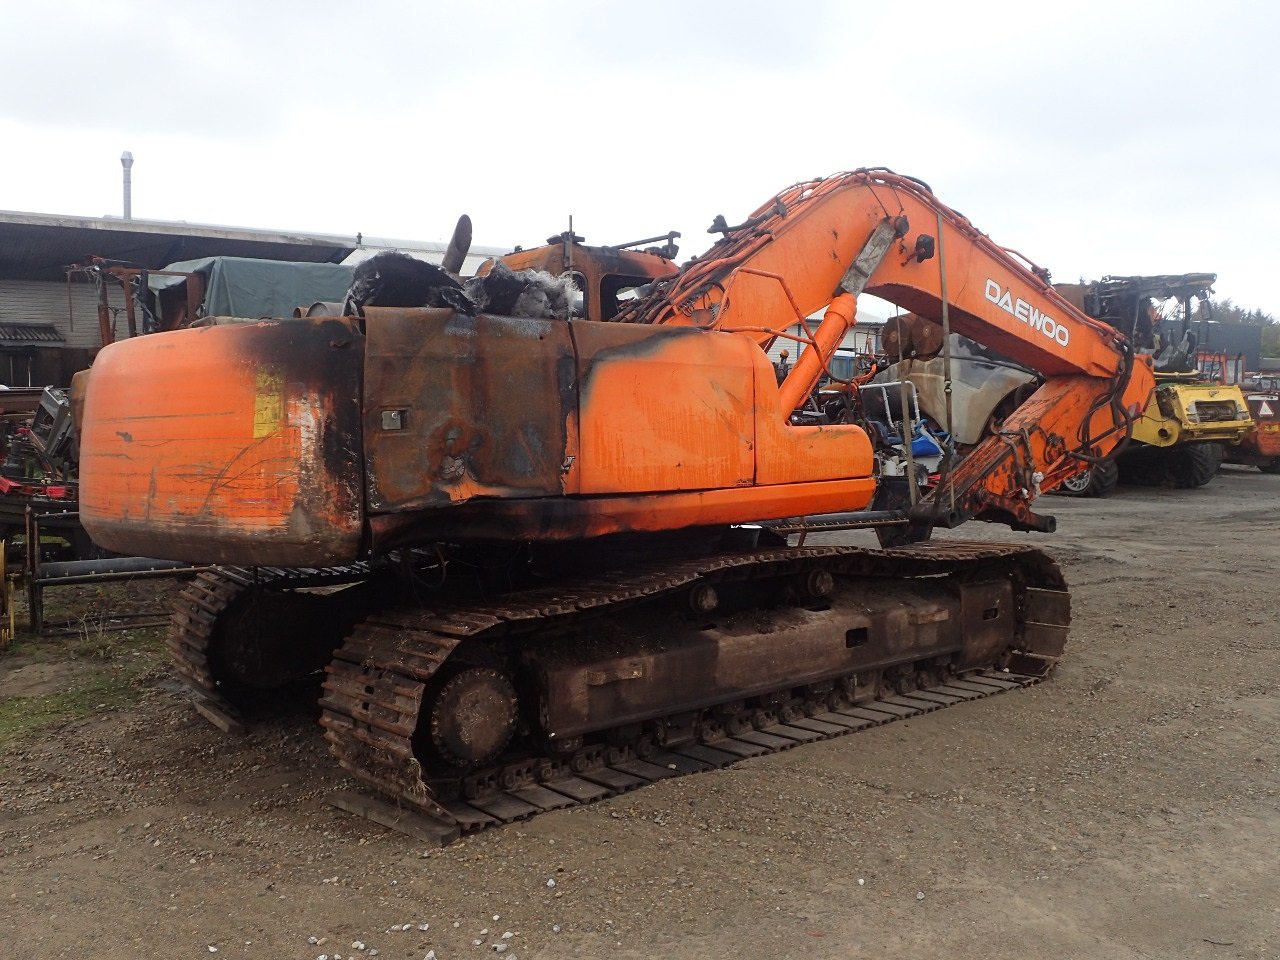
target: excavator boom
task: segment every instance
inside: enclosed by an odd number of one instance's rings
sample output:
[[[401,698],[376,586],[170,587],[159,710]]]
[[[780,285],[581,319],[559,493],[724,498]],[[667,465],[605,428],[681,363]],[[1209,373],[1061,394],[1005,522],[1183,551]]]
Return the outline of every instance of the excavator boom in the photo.
[[[1047,529],[1049,522],[1030,513],[1029,501],[1079,470],[1081,460],[1104,456],[1124,439],[1155,387],[1148,362],[1137,360],[1124,337],[1071,304],[1050,285],[1047,273],[993,242],[966,218],[938,201],[921,181],[884,170],[861,170],[792,186],[759,209],[741,225],[729,229],[711,251],[620,318],[632,321],[740,332],[765,348],[792,323],[808,328],[807,318],[825,308],[825,316],[803,341],[808,347],[780,387],[783,408],[796,408],[810,394],[856,316],[856,295],[863,291],[881,297],[923,319],[938,322],[1043,375],[1045,384],[993,437],[971,453],[933,497],[915,508],[915,520],[924,525],[952,526],[974,517],[1031,529]],[[874,250],[877,232],[895,237],[890,249]]]

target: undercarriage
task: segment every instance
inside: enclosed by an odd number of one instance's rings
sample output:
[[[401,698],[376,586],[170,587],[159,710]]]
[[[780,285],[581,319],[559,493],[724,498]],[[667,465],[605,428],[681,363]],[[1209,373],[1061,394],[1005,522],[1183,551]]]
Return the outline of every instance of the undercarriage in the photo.
[[[448,837],[636,788],[654,780],[718,766],[1032,683],[1050,672],[1066,641],[1070,601],[1058,567],[1039,551],[1020,547],[941,542],[887,551],[835,546],[754,549],[679,561],[655,560],[602,575],[581,575],[480,598],[474,590],[423,590],[427,569],[362,565],[326,570],[226,569],[201,575],[182,595],[169,641],[180,671],[208,712],[232,713],[249,693],[324,670],[321,724],[337,762],[366,787],[437,824]]]

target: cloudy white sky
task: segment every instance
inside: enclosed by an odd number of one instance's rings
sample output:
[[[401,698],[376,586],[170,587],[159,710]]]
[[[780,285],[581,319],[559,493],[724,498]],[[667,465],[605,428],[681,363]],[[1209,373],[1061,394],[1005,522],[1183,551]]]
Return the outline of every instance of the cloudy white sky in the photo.
[[[875,2],[800,0],[433,2],[280,2],[27,2],[0,0],[6,44],[0,63],[0,209],[99,216],[121,212],[120,152],[133,151],[134,217],[424,240],[446,240],[459,213],[472,215],[478,245],[534,244],[573,223],[589,242],[614,243],[680,229],[684,255],[706,249],[706,227],[717,212],[735,222],[789,183],[859,166],[883,165],[921,178],[995,240],[1050,268],[1058,281],[1125,273],[1218,272],[1218,296],[1280,316],[1280,76],[1274,68],[1280,5],[1260,2]]]

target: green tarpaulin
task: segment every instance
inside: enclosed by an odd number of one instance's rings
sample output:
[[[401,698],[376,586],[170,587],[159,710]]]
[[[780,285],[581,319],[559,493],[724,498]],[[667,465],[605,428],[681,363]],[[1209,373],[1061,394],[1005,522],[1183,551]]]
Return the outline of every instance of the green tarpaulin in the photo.
[[[296,307],[306,308],[317,301],[342,301],[350,284],[354,267],[336,264],[287,262],[233,257],[214,257],[175,263],[165,267],[166,271],[204,274],[206,290],[202,312],[204,316],[258,317],[291,317]],[[182,277],[153,276],[148,277],[150,288],[156,292],[186,282]]]

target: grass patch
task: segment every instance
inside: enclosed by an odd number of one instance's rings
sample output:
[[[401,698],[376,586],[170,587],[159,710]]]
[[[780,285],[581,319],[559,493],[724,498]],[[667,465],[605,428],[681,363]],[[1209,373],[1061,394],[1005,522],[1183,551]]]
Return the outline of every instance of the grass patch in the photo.
[[[135,681],[153,664],[140,657],[137,664],[104,666],[96,668],[91,674],[76,679],[67,690],[41,695],[0,698],[0,746],[5,746],[26,735],[48,727],[91,716],[97,713],[126,706],[136,701],[140,691]]]
[[[0,654],[0,681],[27,667],[47,665],[49,680],[25,693],[22,682],[10,685],[10,694],[0,697],[0,746],[5,746],[44,729],[135,704],[143,693],[142,678],[166,661],[163,627],[114,629],[125,624],[120,615],[165,612],[177,585],[171,581],[139,581],[70,587],[46,592],[47,619],[62,624],[47,636],[37,636],[21,629],[26,623],[25,598],[19,593],[17,607],[19,630],[11,647]]]

